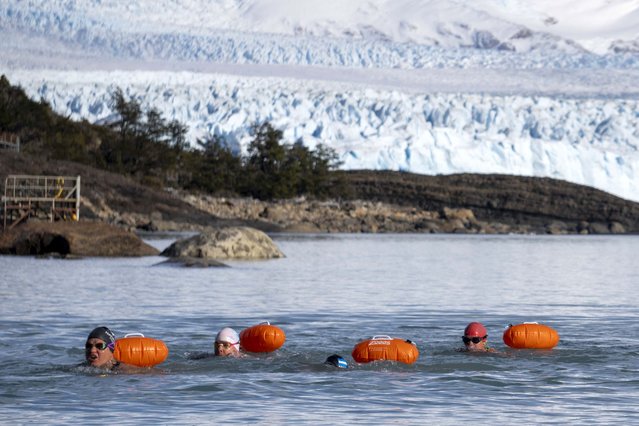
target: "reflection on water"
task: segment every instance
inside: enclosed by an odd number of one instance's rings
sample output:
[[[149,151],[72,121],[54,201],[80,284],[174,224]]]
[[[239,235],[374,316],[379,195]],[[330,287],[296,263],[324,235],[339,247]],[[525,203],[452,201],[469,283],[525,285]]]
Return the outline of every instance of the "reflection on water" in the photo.
[[[431,420],[443,425],[475,420],[478,407],[482,413],[480,423],[597,421],[603,423],[635,418],[634,408],[639,397],[638,351],[639,325],[636,320],[639,274],[636,264],[639,237],[597,237],[377,235],[304,236],[283,234],[274,239],[287,258],[260,262],[231,262],[231,268],[202,269],[160,265],[161,257],[72,260],[0,257],[3,274],[0,284],[0,405],[6,422],[93,422],[97,411],[103,421],[203,423],[215,420],[239,423],[423,423]],[[133,331],[164,340],[171,351],[167,362],[143,374],[100,374],[79,366],[87,333],[97,325],[108,325],[120,336]],[[212,338],[223,325],[241,329],[265,320],[278,325],[287,332],[287,343],[278,352],[239,359],[191,359],[191,354],[213,351]],[[410,366],[391,363],[355,364],[349,355],[355,343],[378,333],[415,340],[421,353],[418,362]],[[515,351],[504,346],[500,336],[506,324],[535,320],[555,327],[562,337],[559,346],[551,351]],[[466,322],[482,321],[489,330],[489,341],[498,354],[471,354],[456,352]],[[331,353],[342,354],[353,367],[342,371],[322,364]],[[170,240],[147,240],[162,250]]]

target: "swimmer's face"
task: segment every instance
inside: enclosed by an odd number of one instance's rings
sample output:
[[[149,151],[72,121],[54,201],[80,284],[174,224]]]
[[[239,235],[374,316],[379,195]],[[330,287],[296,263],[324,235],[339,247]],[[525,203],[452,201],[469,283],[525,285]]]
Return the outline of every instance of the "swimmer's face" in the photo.
[[[115,362],[113,354],[102,339],[96,338],[92,338],[87,340],[85,347],[85,356],[87,363],[91,366],[99,368],[110,368]]]
[[[471,351],[486,351],[487,338],[486,336],[482,337],[468,336],[464,336],[462,337],[466,350]]]
[[[234,344],[227,342],[216,342],[214,343],[215,353],[216,356],[239,356],[239,343]]]

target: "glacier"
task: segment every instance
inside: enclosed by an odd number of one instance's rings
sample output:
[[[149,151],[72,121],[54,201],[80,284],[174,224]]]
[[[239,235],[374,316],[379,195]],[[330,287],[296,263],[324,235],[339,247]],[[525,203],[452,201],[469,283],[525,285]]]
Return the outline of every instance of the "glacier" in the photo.
[[[141,0],[135,3],[82,0],[13,0],[0,4],[0,72],[34,98],[47,100],[57,112],[72,118],[104,123],[114,115],[109,101],[116,88],[188,126],[190,143],[217,134],[238,152],[246,150],[253,124],[268,121],[283,131],[286,142],[301,141],[311,149],[321,143],[336,150],[346,169],[386,169],[426,174],[475,173],[498,173],[557,178],[590,186],[639,202],[639,56],[635,47],[639,39],[639,9],[634,0],[621,0],[614,6],[605,0],[542,0],[533,3],[516,0],[479,0],[475,2],[427,0],[354,0],[346,5],[334,0],[320,2],[309,0]]]
[[[598,188],[627,199],[639,200],[639,188],[636,176],[639,169],[639,103],[636,99],[530,96],[457,93],[409,93],[387,89],[346,86],[331,82],[181,72],[137,71],[133,73],[124,71],[66,72],[48,73],[44,79],[40,72],[26,71],[13,75],[31,97],[48,101],[55,110],[74,119],[95,122],[107,120],[113,114],[109,100],[116,87],[121,88],[126,95],[140,100],[146,107],[155,107],[166,117],[178,120],[188,126],[190,141],[218,135],[238,151],[244,151],[251,138],[250,129],[253,124],[268,121],[283,131],[285,140],[291,143],[300,140],[311,149],[321,142],[337,151],[345,169],[385,169],[427,174],[445,174],[466,172],[510,174],[553,177]]]

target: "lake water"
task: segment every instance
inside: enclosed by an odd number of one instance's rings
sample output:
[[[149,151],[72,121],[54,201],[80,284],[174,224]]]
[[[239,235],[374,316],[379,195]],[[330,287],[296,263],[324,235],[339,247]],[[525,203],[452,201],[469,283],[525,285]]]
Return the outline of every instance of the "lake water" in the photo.
[[[276,424],[457,424],[471,420],[481,424],[546,423],[639,423],[639,236],[618,236],[292,235],[274,236],[274,241],[288,257],[279,260],[231,263],[232,268],[186,268],[158,265],[163,257],[66,260],[0,256],[0,423],[139,423],[150,422],[194,424],[218,422]],[[85,339],[91,328],[107,324],[120,337],[133,331],[164,340],[171,351],[168,360],[159,366],[137,374],[100,374],[76,366],[83,360]],[[240,359],[216,358],[193,360],[191,355],[211,350],[215,333],[225,325],[239,330],[265,320],[282,327],[288,338],[279,352]],[[355,365],[350,354],[354,344],[377,333],[414,340],[421,356],[413,366],[389,362]],[[506,324],[537,320],[556,329],[562,338],[557,348],[547,351],[514,350],[504,346],[501,336]],[[495,354],[458,353],[464,326],[472,320],[485,323]],[[326,356],[341,353],[353,367],[343,371],[322,364]],[[161,249],[172,241],[160,239],[147,241]]]

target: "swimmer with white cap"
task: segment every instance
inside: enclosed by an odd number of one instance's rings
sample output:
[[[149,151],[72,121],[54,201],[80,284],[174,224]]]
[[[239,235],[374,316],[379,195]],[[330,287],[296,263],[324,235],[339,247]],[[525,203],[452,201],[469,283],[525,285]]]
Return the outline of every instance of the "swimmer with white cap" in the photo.
[[[217,356],[227,356],[236,357],[240,356],[240,339],[238,333],[233,329],[229,327],[224,327],[226,328],[221,329],[216,336],[214,344],[215,354]]]

